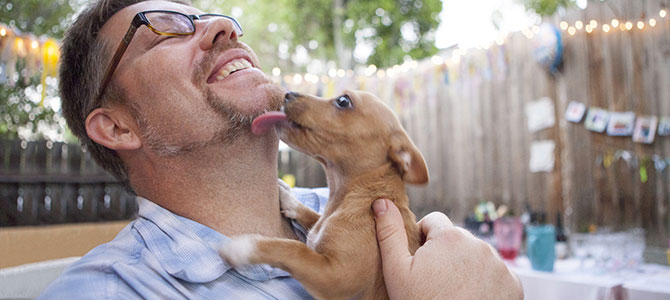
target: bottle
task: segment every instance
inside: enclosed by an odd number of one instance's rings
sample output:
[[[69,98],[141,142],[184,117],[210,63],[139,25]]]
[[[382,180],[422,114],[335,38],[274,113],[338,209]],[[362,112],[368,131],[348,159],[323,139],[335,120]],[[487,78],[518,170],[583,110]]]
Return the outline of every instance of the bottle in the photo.
[[[567,240],[562,223],[561,214],[559,211],[556,216],[556,246],[555,244],[556,257],[559,259],[563,259],[567,257]]]

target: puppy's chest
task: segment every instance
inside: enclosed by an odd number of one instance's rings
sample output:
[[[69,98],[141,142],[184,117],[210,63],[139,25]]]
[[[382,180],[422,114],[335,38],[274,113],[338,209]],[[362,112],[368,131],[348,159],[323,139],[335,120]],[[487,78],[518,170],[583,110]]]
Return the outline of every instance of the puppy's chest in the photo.
[[[307,236],[306,244],[309,248],[314,249],[319,245],[329,224],[330,217],[326,218],[322,217],[312,228],[309,232]]]

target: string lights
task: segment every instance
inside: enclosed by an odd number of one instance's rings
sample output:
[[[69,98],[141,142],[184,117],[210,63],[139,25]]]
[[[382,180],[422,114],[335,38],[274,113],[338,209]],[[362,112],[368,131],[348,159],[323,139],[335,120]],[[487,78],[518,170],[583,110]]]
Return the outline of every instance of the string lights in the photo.
[[[630,31],[636,28],[639,30],[643,30],[647,27],[655,27],[658,22],[656,18],[652,17],[645,20],[644,18],[636,21],[621,21],[615,18],[611,19],[610,22],[606,23],[599,27],[597,20],[591,20],[586,24],[580,20],[574,22],[574,24],[571,24],[566,21],[561,21],[559,24],[559,28],[563,31],[567,31],[568,35],[573,35],[582,30],[582,29],[587,33],[592,33],[600,28],[603,32],[607,33],[618,28],[621,31]],[[667,10],[664,8],[659,10],[659,16],[661,20],[667,17]],[[528,39],[533,38],[527,35]]]
[[[647,18],[643,17],[637,20],[620,20],[614,17],[608,22],[592,19],[588,20],[578,20],[573,23],[565,21],[561,21],[558,27],[572,36],[581,31],[591,34],[599,30],[605,33],[612,32],[616,30],[622,31],[642,30],[655,27],[659,21],[668,17],[668,11],[665,7],[659,10],[658,17],[653,17]],[[410,60],[405,63],[384,69],[379,69],[374,65],[370,65],[359,70],[355,73],[370,77],[375,76],[379,78],[393,77],[401,73],[405,73],[412,69],[416,68],[418,61]],[[435,65],[442,65],[449,61],[458,64],[468,50],[457,48],[451,52],[449,57],[445,58],[438,55],[431,57],[431,62]],[[333,68],[328,70],[327,75],[321,76],[321,80],[324,84],[333,78],[343,78],[355,74],[353,70],[335,69]],[[293,83],[306,81],[309,82],[318,82],[318,75],[304,74],[299,77],[287,75],[283,77],[284,81]],[[540,28],[537,24],[521,29],[521,32],[526,38],[531,39],[535,38],[540,31]],[[487,50],[495,44],[502,46],[506,41],[508,37],[507,33],[501,35],[493,41],[485,45],[475,48]],[[272,73],[276,78],[280,78],[281,72],[280,68],[273,68]]]
[[[27,59],[29,63],[27,63],[25,68],[30,76],[41,73],[41,79],[40,83],[42,87],[41,91],[42,97],[39,105],[43,106],[46,95],[46,83],[47,77],[56,77],[58,61],[60,57],[60,50],[56,41],[52,38],[42,37],[38,38],[31,34],[22,34],[19,30],[8,27],[4,24],[0,24],[0,37],[3,47],[0,51],[4,53],[1,58],[2,62],[10,66],[5,75],[17,74],[13,67],[18,59]]]

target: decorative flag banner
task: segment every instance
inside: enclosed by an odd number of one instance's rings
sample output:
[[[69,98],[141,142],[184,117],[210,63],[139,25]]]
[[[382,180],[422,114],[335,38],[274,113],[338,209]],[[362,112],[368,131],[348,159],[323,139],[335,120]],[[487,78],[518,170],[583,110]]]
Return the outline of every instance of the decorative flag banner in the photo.
[[[609,120],[607,128],[607,134],[611,136],[629,136],[633,134],[635,122],[635,113],[631,112],[609,112]]]
[[[658,155],[653,155],[652,158],[653,159],[655,168],[658,173],[663,173],[667,166],[667,163],[665,159]]]
[[[646,165],[647,167],[648,158],[645,157],[641,160],[639,172],[640,176],[640,179],[642,183],[646,183],[648,180],[648,175]]]
[[[639,143],[644,143],[649,144],[653,143],[655,135],[658,120],[656,116],[644,116],[637,119],[633,136],[633,141]]]
[[[604,132],[607,126],[609,118],[609,112],[603,109],[595,107],[591,107],[588,112],[585,122],[585,127],[589,130],[602,133]]]
[[[660,120],[657,131],[659,137],[660,136],[670,136],[670,117],[662,117]]]
[[[665,158],[656,154],[650,156],[646,154],[642,154],[638,156],[633,152],[625,150],[607,150],[602,152],[598,152],[595,161],[596,166],[601,166],[607,168],[614,166],[617,161],[621,159],[625,161],[628,168],[637,171],[640,177],[639,178],[642,183],[647,183],[649,180],[649,168],[653,167],[660,176],[666,177],[664,170],[670,169],[670,157]]]
[[[619,159],[623,159],[629,167],[633,168],[637,168],[638,164],[638,158],[634,156],[631,152],[624,150],[617,150],[614,155],[614,161],[618,161]]]
[[[59,48],[56,42],[52,39],[48,39],[43,45],[42,50],[42,61],[44,69],[42,73],[41,80],[42,88],[40,106],[43,106],[46,95],[46,78],[49,76],[53,77],[57,77],[57,67],[60,54]]]
[[[555,123],[554,105],[552,100],[548,97],[544,97],[536,101],[528,103],[526,107],[527,124],[530,132],[536,132],[548,128],[553,127]]]
[[[571,101],[568,106],[565,116],[566,120],[570,121],[571,122],[577,123],[581,122],[582,119],[586,110],[586,106],[583,103],[575,101]]]

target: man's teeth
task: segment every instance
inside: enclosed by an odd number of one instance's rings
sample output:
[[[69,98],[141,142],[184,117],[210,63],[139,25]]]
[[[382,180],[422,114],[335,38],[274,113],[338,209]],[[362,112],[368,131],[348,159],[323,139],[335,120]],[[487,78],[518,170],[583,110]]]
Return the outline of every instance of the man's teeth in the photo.
[[[221,80],[232,73],[239,70],[250,68],[252,67],[251,63],[245,59],[235,59],[222,67],[219,74],[216,78],[217,80]]]

